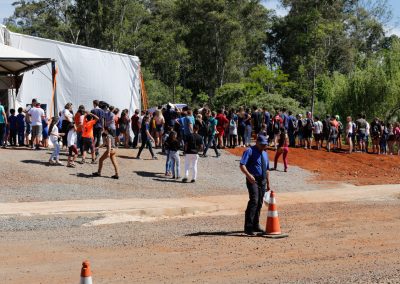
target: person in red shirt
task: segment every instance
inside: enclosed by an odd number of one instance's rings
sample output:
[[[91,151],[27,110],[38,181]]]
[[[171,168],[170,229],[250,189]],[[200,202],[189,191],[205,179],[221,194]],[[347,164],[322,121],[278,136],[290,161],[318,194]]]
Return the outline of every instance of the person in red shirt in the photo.
[[[223,110],[218,110],[217,113],[216,119],[218,123],[216,128],[217,128],[218,143],[218,147],[220,148],[224,148],[223,145],[222,141],[224,136],[225,129],[229,121],[223,113]]]
[[[93,165],[95,162],[95,156],[94,137],[93,130],[94,126],[98,120],[100,118],[99,117],[92,113],[86,112],[83,123],[82,132],[82,138],[83,150],[82,159],[81,163],[84,164],[85,162],[86,154],[89,149],[91,149],[92,163]]]
[[[74,122],[76,127],[77,137],[77,146],[79,149],[82,156],[83,154],[82,133],[83,124],[85,111],[85,107],[82,105],[80,105],[74,117]]]

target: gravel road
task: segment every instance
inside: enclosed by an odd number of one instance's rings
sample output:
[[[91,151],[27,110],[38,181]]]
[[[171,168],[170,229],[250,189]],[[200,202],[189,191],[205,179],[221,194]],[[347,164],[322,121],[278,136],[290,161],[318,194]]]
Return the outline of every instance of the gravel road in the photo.
[[[78,165],[75,169],[59,166],[48,166],[47,161],[50,155],[48,151],[34,151],[22,149],[0,149],[0,178],[1,182],[0,193],[0,202],[44,201],[63,200],[112,198],[116,199],[127,198],[174,198],[210,195],[239,194],[246,194],[247,190],[244,183],[244,177],[239,169],[239,158],[226,152],[219,159],[212,156],[199,159],[199,177],[195,184],[183,184],[164,176],[165,166],[165,156],[159,155],[160,160],[150,160],[149,152],[145,151],[142,156],[143,160],[132,159],[136,156],[136,150],[119,149],[120,180],[113,180],[109,178],[113,173],[110,161],[106,161],[103,173],[104,177],[96,178],[91,177],[91,173],[97,170],[97,165],[86,164]],[[273,189],[279,192],[285,192],[309,190],[314,190],[327,187],[319,184],[313,184],[308,181],[315,179],[313,175],[298,167],[290,167],[288,174],[281,171],[271,171],[271,180]],[[183,169],[183,157],[181,157],[181,168]],[[66,161],[66,156],[62,156],[62,160]]]

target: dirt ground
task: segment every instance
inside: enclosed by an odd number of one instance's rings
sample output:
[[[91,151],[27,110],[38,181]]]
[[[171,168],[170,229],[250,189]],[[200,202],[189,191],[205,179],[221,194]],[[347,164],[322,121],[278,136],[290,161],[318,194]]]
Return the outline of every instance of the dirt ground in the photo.
[[[279,207],[282,230],[290,235],[285,239],[273,240],[260,237],[247,237],[242,234],[242,216],[222,216],[163,221],[150,223],[132,223],[91,227],[76,226],[70,229],[41,229],[34,232],[24,231],[0,232],[0,279],[2,283],[78,283],[81,260],[87,258],[91,260],[94,283],[280,283],[397,283],[400,278],[400,239],[396,237],[400,231],[399,200],[392,202],[303,204]]]
[[[391,184],[396,184],[400,183],[400,156],[396,156],[356,153],[350,154],[343,152],[328,152],[324,149],[320,150],[306,150],[302,148],[289,148],[288,161],[289,165],[295,165],[314,173],[318,176],[312,178],[310,181],[315,182],[321,182],[328,181],[338,183],[348,183],[356,185],[368,185]],[[238,147],[234,149],[226,149],[230,153],[241,156],[245,148]],[[272,148],[268,150],[270,159],[273,160],[275,156],[275,152]],[[282,156],[279,161],[282,162]]]

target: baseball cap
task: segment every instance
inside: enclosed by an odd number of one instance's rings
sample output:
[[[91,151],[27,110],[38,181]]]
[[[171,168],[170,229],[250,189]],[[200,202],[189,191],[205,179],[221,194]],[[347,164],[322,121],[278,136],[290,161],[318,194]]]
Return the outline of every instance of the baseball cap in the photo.
[[[257,142],[261,144],[262,145],[268,145],[268,143],[267,138],[263,135],[259,135],[257,138]]]

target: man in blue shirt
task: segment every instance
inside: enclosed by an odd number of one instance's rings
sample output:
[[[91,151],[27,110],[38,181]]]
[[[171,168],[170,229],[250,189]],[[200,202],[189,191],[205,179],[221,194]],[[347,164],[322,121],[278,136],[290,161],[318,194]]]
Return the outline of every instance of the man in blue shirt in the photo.
[[[246,177],[246,183],[249,195],[249,200],[245,214],[245,223],[244,228],[245,234],[252,236],[264,232],[259,223],[260,212],[262,207],[265,190],[270,191],[269,174],[269,161],[267,152],[265,150],[268,144],[266,137],[261,135],[257,137],[256,145],[249,148],[244,152],[240,162],[240,168]]]
[[[105,114],[104,110],[99,107],[99,103],[100,104],[98,100],[94,100],[93,103],[94,109],[91,110],[91,113],[96,115],[99,118],[94,126],[93,132],[95,141],[96,152],[96,156],[98,156],[98,147],[100,146],[100,142],[101,136],[103,130],[104,124],[104,120]]]

